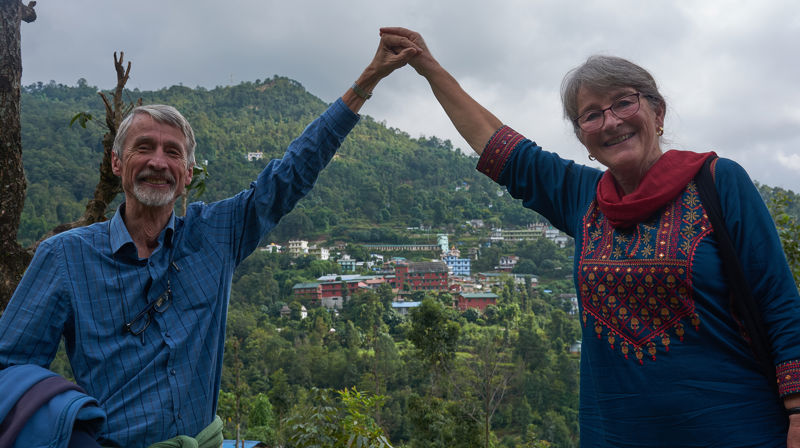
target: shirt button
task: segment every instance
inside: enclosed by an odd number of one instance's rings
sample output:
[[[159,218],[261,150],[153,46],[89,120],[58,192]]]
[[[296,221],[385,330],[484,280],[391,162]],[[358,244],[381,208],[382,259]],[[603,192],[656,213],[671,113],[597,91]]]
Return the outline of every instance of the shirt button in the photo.
[[[175,376],[176,374],[176,373],[175,369],[171,369],[170,372],[171,375]]]
[[[154,266],[154,262],[150,261],[149,264],[152,268]]]

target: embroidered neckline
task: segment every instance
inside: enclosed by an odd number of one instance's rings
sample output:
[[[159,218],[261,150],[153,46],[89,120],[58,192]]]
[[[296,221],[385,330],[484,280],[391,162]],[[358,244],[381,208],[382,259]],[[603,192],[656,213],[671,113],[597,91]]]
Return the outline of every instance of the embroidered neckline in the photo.
[[[627,360],[631,354],[642,365],[646,357],[655,361],[660,347],[667,353],[674,340],[683,341],[687,326],[699,331],[700,323],[692,293],[691,273],[695,250],[701,239],[712,231],[700,201],[693,181],[655,217],[630,229],[615,229],[594,202],[585,215],[583,225],[583,246],[578,273],[582,306],[582,320],[585,327],[591,325],[599,339],[605,338],[612,350],[618,350]]]

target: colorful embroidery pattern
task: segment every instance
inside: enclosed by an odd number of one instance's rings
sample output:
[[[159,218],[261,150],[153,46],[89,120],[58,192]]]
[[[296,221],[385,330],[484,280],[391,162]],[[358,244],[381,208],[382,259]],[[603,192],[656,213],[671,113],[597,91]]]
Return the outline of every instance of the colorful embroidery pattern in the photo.
[[[487,144],[482,153],[477,166],[477,170],[491,178],[492,180],[497,181],[508,158],[518,143],[524,140],[524,136],[518,133],[511,128],[505,125],[498,129]]]
[[[642,223],[632,229],[621,230],[613,228],[593,202],[584,218],[583,237],[584,245],[579,266],[578,281],[583,311],[582,318],[584,326],[592,325],[598,338],[606,340],[612,350],[619,350],[627,360],[632,355],[642,365],[646,356],[655,362],[660,345],[666,353],[675,339],[682,341],[687,327],[699,329],[700,321],[692,295],[691,269],[695,250],[701,239],[711,232],[711,227],[700,202],[694,183],[690,182],[682,194],[650,221]]]
[[[783,396],[800,392],[800,360],[792,360],[780,364],[776,367],[777,381],[780,395]]]

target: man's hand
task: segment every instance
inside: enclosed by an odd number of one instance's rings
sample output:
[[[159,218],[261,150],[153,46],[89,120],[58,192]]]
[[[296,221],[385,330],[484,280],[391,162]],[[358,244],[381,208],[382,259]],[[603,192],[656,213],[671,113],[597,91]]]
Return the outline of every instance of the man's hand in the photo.
[[[383,34],[382,32],[380,43],[370,66],[381,79],[387,76],[393,71],[405,65],[413,58],[423,52],[423,49],[410,40],[402,36],[395,34]]]
[[[390,42],[400,42],[406,45],[412,45],[420,50],[408,63],[422,76],[427,76],[432,70],[438,66],[438,62],[433,57],[420,33],[401,27],[384,27],[380,29],[382,40],[389,35],[402,40],[393,40]]]
[[[366,100],[364,92],[371,94],[377,83],[395,70],[405,65],[413,58],[422,52],[422,49],[409,40],[401,36],[393,34],[382,35],[378,48],[373,59],[355,83],[358,87],[359,95],[352,88],[348,89],[342,97],[343,102],[354,112],[358,113]]]

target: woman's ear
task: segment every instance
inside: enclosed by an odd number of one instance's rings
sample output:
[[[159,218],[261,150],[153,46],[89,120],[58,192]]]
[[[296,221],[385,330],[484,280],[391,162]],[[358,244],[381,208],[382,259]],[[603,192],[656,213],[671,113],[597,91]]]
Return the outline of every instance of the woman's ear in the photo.
[[[659,127],[663,127],[664,125],[665,113],[665,105],[662,103],[657,106],[657,107],[655,111],[656,113],[656,122]]]

